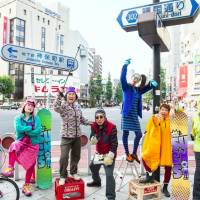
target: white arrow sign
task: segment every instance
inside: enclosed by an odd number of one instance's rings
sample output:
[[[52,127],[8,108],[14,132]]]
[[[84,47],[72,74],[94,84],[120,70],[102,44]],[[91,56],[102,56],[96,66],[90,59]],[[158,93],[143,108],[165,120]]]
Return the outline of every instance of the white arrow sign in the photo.
[[[51,68],[56,69],[69,71],[73,71],[77,69],[78,68],[78,64],[77,60],[72,57],[65,56],[63,55],[46,52],[28,48],[24,48],[24,47],[7,44],[2,47],[0,57],[1,55],[2,59],[10,62],[15,62],[29,65],[33,65],[43,67]]]
[[[194,17],[197,12],[199,8],[199,4],[194,0],[172,0],[170,1],[162,2],[154,4],[151,4],[143,6],[132,8],[122,10],[119,15],[117,19],[118,22],[123,29],[127,31],[132,31],[137,30],[137,26],[138,18],[139,15],[148,12],[156,12],[161,18],[165,26],[182,24],[187,23],[193,22],[194,21]]]

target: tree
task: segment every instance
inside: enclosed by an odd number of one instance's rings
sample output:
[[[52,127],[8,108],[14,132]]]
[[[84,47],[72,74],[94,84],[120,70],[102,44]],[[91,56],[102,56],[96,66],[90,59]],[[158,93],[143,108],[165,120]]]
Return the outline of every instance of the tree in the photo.
[[[122,89],[120,81],[117,85],[114,98],[115,102],[118,104],[122,102]]]
[[[13,93],[14,89],[14,85],[11,78],[8,76],[0,76],[0,92],[3,96],[3,102],[5,98],[5,97],[9,98],[11,93]]]
[[[99,106],[100,104],[100,102],[102,94],[103,88],[102,84],[102,80],[101,75],[97,75],[97,77],[93,78],[95,77],[91,77],[89,83],[89,88],[90,100],[90,104],[93,108],[96,104],[97,102]]]
[[[90,101],[90,106],[93,107],[94,107],[96,102],[95,97],[95,83],[92,77],[90,77],[89,85],[89,89]]]
[[[96,99],[98,104],[98,106],[100,106],[100,102],[103,90],[102,79],[101,75],[99,74],[98,74],[96,79],[95,80],[95,84],[96,92],[95,90],[96,95]]]
[[[161,102],[165,100],[166,96],[166,69],[165,69],[161,67],[160,74],[160,88],[161,94],[160,98]]]
[[[111,76],[109,72],[108,76],[108,80],[106,84],[106,91],[105,96],[107,101],[110,103],[112,96],[112,92],[113,94],[112,89],[112,87]]]
[[[149,91],[149,92],[144,93],[144,95],[142,95],[142,96],[144,103],[147,103],[148,105],[151,104],[151,100],[153,99],[153,91]]]

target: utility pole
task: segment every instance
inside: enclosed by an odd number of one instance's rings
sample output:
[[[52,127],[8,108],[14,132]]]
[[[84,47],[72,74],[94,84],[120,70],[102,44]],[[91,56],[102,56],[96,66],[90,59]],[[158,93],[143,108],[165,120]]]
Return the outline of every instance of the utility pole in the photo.
[[[158,85],[158,86],[153,92],[153,114],[159,113],[158,112],[158,111],[160,104],[160,44],[154,44],[153,47],[153,79],[157,81]],[[154,172],[154,176],[156,180],[160,182],[160,167],[158,167],[158,169]],[[153,0],[153,3],[158,3],[161,1],[159,0]]]

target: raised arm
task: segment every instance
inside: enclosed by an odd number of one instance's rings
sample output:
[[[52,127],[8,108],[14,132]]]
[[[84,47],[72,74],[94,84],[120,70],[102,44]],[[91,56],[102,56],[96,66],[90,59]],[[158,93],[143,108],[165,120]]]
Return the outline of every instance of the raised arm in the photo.
[[[63,108],[62,107],[62,99],[64,96],[63,92],[64,94],[64,88],[60,88],[55,100],[53,104],[53,108],[55,112],[62,113]]]
[[[141,89],[139,89],[139,91],[142,95],[143,94],[154,88],[155,88],[159,85],[158,84],[155,80],[151,80],[150,82],[149,80],[149,83]]]
[[[120,79],[123,91],[124,89],[125,91],[128,87],[127,79],[126,78],[127,72],[127,68],[131,61],[131,59],[127,59],[129,60],[126,60],[122,68]]]

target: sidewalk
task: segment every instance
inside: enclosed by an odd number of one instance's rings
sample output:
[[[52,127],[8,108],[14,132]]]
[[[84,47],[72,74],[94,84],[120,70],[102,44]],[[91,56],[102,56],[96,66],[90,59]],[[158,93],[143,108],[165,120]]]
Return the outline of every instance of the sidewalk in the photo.
[[[21,192],[21,196],[20,200],[55,200],[54,188],[54,184],[52,187],[47,190],[40,190],[37,188],[33,187],[34,192],[32,197],[25,197]],[[85,199],[90,200],[106,200],[105,195],[105,175],[101,175],[102,179],[102,187],[100,188],[90,188],[86,186],[85,187]],[[132,176],[129,175],[125,177],[123,185],[124,185],[119,192],[116,193],[116,200],[128,200],[128,181],[132,179]],[[89,181],[91,181],[91,177],[89,176],[82,176],[83,180],[84,180],[85,184]],[[116,181],[116,189],[118,189],[119,185],[121,179],[117,178]],[[17,181],[18,186],[19,184],[20,190],[22,187],[23,181]],[[190,178],[191,186],[193,182],[193,175],[191,175]],[[166,198],[162,196],[162,199],[164,200],[168,200],[171,198]],[[192,185],[191,187],[191,195],[192,193]],[[161,177],[161,180],[163,180],[163,177]],[[189,199],[192,200],[192,197]]]
[[[54,178],[52,187],[47,190],[40,190],[33,185],[33,195],[32,197],[28,197],[24,196],[21,192],[21,196],[20,200],[55,200],[54,187],[54,181],[56,177],[58,177],[59,162],[60,151],[59,144],[53,142],[52,147],[52,169]],[[89,188],[85,185],[85,199],[92,200],[98,199],[99,200],[105,200],[105,179],[104,170],[102,166],[100,173],[101,173],[102,181],[102,187],[100,188]],[[83,148],[81,154],[81,159],[79,165],[79,172],[86,185],[87,182],[91,181],[91,176],[88,176],[88,157],[90,154],[88,154],[88,148]],[[115,195],[117,195],[116,200],[127,200],[128,198],[128,183],[131,179],[135,178],[131,175],[131,171],[129,167],[123,182],[124,187]],[[195,164],[194,157],[191,144],[188,145],[189,167],[189,171],[191,187],[191,192],[192,194],[192,189],[194,174]],[[119,142],[117,158],[115,164],[115,173],[119,166],[124,153],[123,145]],[[21,189],[23,184],[24,171],[20,166],[19,175],[20,180],[16,181],[19,186],[21,191]],[[117,176],[116,183],[116,189],[118,189],[120,184],[121,179]],[[123,172],[126,162],[126,160],[121,167],[120,172]],[[163,171],[161,167],[161,182],[163,179]],[[93,146],[91,150],[91,155],[94,155],[93,154],[95,150]],[[139,165],[137,165],[138,173],[141,170]],[[132,146],[130,143],[129,149],[131,150]],[[171,198],[165,198],[163,197],[162,199],[166,200]]]

